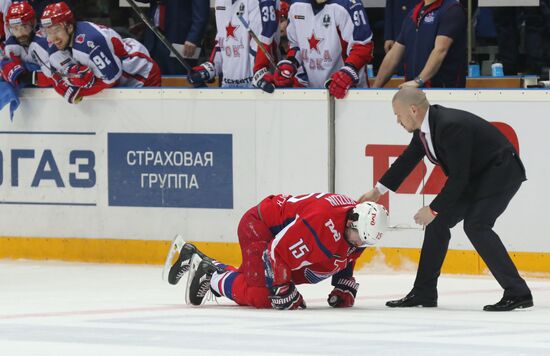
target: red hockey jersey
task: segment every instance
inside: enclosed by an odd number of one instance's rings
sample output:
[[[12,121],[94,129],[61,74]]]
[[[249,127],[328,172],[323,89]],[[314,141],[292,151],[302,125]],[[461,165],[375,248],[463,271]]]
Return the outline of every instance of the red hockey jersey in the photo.
[[[363,250],[350,246],[345,239],[344,235],[348,211],[357,205],[355,200],[343,195],[324,193],[314,193],[306,195],[293,196],[285,195],[276,195],[265,198],[259,205],[259,210],[262,219],[267,225],[275,237],[268,247],[269,256],[274,271],[288,271],[284,273],[275,273],[274,285],[290,282],[297,284],[310,283],[317,283],[338,273],[340,277],[352,275],[355,260],[359,257]]]

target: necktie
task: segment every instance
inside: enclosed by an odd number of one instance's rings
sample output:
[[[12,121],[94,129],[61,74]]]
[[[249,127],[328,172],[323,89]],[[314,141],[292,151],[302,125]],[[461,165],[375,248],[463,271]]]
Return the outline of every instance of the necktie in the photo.
[[[427,157],[434,165],[438,165],[439,164],[437,159],[432,153],[429,148],[426,137],[424,132],[420,131],[419,134],[420,139],[422,143]]]
[[[158,13],[158,26],[161,31],[164,31],[165,29],[165,10],[166,10],[164,2],[159,2],[157,3],[158,9],[157,7]]]

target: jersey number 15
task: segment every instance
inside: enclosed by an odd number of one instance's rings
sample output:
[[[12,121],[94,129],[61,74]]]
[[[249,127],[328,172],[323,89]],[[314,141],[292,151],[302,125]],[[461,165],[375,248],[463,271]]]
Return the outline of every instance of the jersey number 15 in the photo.
[[[302,239],[300,239],[300,240],[288,248],[296,259],[298,259],[305,255],[305,253],[310,251],[309,249]]]

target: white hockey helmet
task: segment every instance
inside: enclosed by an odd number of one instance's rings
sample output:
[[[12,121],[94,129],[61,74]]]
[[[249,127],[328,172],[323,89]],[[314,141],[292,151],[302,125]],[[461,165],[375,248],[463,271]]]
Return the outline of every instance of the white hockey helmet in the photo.
[[[360,238],[363,242],[362,247],[375,245],[382,237],[387,227],[388,212],[382,205],[371,202],[366,202],[356,205],[351,212],[351,223],[350,227],[357,230]]]

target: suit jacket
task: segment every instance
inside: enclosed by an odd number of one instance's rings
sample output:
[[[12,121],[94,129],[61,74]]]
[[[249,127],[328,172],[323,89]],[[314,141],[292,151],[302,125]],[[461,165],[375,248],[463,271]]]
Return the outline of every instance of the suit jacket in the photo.
[[[525,169],[515,149],[508,139],[494,126],[484,119],[465,111],[448,108],[438,105],[431,105],[428,118],[433,146],[439,163],[443,171],[448,178],[443,188],[430,205],[433,210],[439,213],[447,211],[461,198],[466,194],[468,198],[475,200],[502,192],[526,180]],[[394,192],[414,168],[425,155],[424,147],[419,136],[419,130],[416,130],[408,147],[381,178],[379,182]]]

